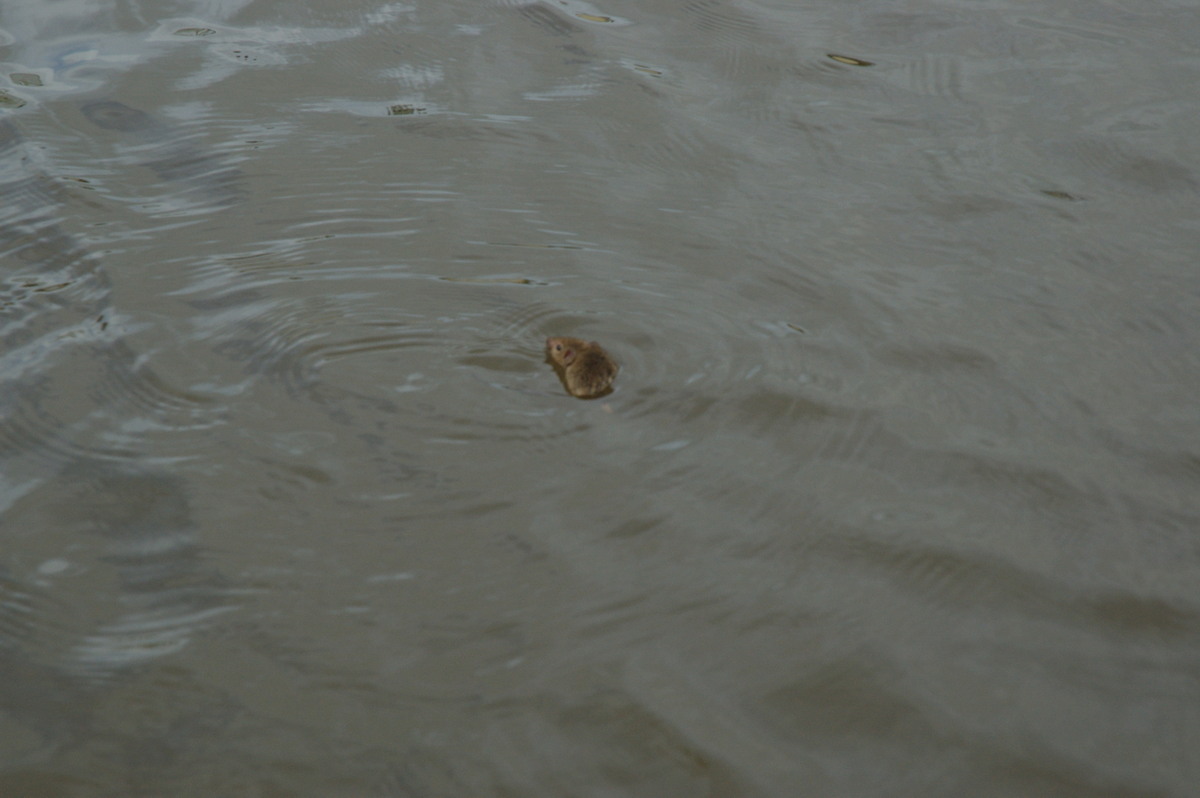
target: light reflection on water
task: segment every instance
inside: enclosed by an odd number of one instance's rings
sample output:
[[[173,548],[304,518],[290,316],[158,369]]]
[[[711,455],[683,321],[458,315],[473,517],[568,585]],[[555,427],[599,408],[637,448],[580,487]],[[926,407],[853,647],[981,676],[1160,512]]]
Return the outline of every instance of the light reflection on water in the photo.
[[[0,382],[0,651],[4,794],[637,795],[1188,795],[1200,772],[1198,549],[1197,317],[1195,100],[1182,81],[1197,22],[1168,4],[896,8],[893,3],[606,7],[559,3],[162,6],[53,3],[53,14],[3,5],[6,92],[25,104],[0,119]],[[614,394],[591,403],[568,398],[541,353],[548,334],[597,338],[622,364]]]

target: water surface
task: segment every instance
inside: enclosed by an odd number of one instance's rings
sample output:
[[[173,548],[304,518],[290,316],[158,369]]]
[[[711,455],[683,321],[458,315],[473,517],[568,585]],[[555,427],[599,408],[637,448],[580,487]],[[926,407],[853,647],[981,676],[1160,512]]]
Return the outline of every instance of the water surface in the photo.
[[[1200,777],[1200,365],[1198,13],[1188,4],[965,2],[534,2],[4,2],[0,11],[0,605],[0,795],[641,796],[1191,796]],[[567,397],[541,351],[549,334],[599,339],[622,365],[613,395],[590,403]]]

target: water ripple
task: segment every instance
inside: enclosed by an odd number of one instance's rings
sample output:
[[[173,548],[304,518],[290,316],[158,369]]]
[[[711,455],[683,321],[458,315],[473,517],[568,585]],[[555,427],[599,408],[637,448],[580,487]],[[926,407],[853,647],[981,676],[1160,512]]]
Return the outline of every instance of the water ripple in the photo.
[[[115,672],[180,650],[215,617],[233,609],[219,580],[203,562],[182,481],[160,472],[76,456],[73,463],[55,476],[39,481],[11,502],[0,525],[6,540],[22,542],[19,562],[8,556],[9,572],[0,587],[6,595],[0,603],[1,643],[53,669],[102,680]]]
[[[184,125],[169,124],[152,115],[114,100],[101,100],[84,104],[80,110],[86,120],[97,128],[115,133],[119,170],[109,169],[103,181],[95,181],[92,188],[108,199],[118,201],[156,217],[199,216],[236,204],[243,199],[239,172],[218,149],[208,149],[198,143],[203,131],[209,129],[203,114],[189,113],[193,118]],[[153,184],[143,189],[128,182],[117,189],[118,182],[133,179],[139,169],[145,169],[157,179]]]

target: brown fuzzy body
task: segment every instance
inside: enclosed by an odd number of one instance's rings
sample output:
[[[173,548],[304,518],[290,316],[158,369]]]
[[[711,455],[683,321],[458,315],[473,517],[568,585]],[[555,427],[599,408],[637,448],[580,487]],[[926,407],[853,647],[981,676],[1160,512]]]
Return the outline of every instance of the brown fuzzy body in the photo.
[[[567,337],[550,337],[546,342],[547,356],[556,368],[568,392],[575,397],[587,399],[600,396],[609,392],[618,370],[617,364],[597,342]]]

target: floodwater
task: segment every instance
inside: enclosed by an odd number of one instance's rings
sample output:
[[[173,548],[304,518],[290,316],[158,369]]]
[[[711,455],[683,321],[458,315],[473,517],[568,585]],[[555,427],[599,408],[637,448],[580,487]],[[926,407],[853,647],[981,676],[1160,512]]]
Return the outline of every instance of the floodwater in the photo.
[[[1200,6],[1171,0],[690,2],[254,0],[2,0],[0,25],[0,796],[923,796],[1194,796],[1200,765]],[[598,339],[621,364],[613,394],[590,402],[568,397],[542,351],[550,334]]]

